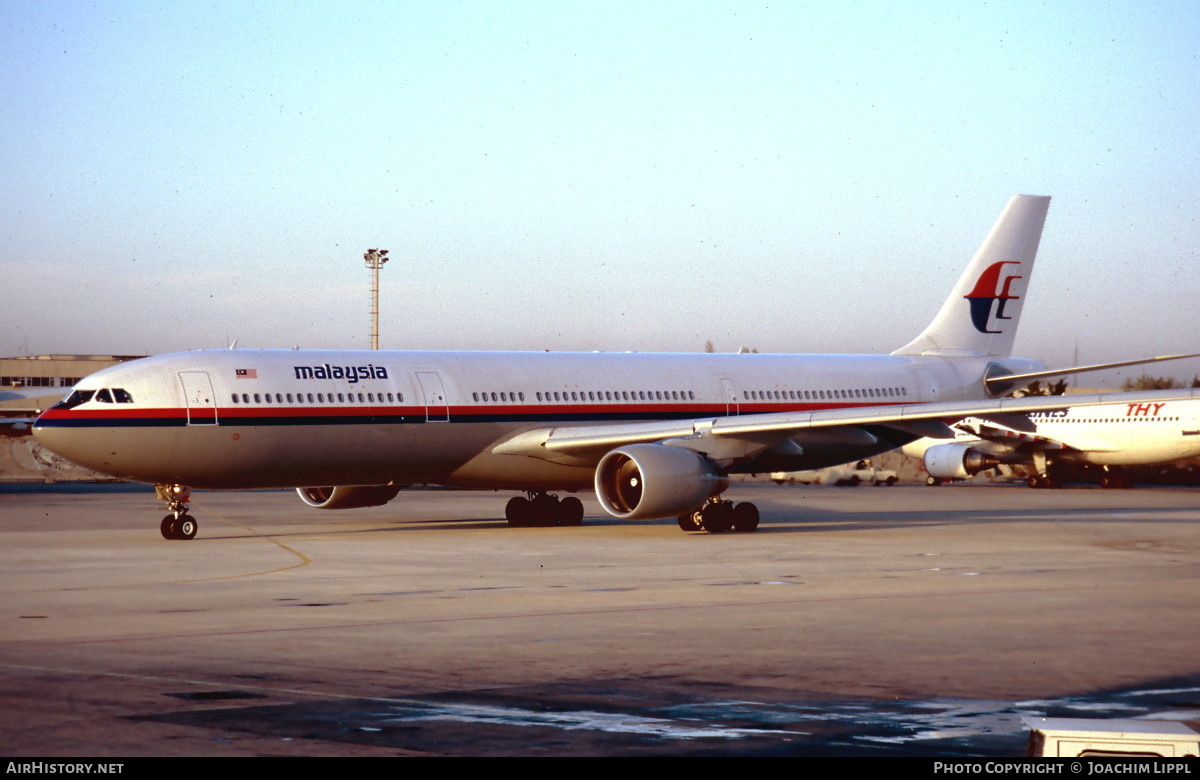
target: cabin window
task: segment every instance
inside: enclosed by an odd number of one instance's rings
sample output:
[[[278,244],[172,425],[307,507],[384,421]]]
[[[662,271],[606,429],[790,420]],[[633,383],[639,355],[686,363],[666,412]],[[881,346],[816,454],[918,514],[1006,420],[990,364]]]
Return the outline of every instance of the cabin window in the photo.
[[[287,403],[291,404],[292,402],[293,404],[293,395],[289,392],[286,396],[287,400]]]
[[[256,393],[253,395],[254,403],[258,404],[261,403],[261,397],[259,393]]]
[[[239,402],[239,398],[237,394],[235,393],[231,395],[231,397],[232,403],[236,404]]]

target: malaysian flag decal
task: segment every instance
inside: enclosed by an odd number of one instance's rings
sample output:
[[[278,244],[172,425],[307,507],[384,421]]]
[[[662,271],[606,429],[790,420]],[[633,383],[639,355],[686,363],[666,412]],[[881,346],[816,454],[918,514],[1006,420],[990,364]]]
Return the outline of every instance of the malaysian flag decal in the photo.
[[[236,369],[235,372],[237,378],[257,378],[257,369]]]

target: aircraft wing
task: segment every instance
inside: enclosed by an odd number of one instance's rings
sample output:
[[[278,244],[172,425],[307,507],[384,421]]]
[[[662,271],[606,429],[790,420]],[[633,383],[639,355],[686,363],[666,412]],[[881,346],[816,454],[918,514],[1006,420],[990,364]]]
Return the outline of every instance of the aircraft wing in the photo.
[[[27,436],[32,434],[32,427],[36,419],[36,413],[26,416],[20,416],[0,417],[0,437],[20,437]],[[8,412],[13,410],[6,409],[2,411]]]
[[[1008,414],[1107,404],[1200,399],[1200,389],[1175,390],[1059,396],[1040,396],[972,401],[876,406],[650,422],[546,427],[528,430],[498,443],[492,451],[497,454],[525,455],[549,460],[596,461],[613,448],[633,444],[689,440],[688,448],[701,449],[695,440],[708,440],[719,451],[736,441],[740,443],[743,456],[778,445],[791,435],[805,430],[881,426],[920,436],[952,437],[953,433],[946,423],[966,417]]]
[[[985,420],[970,419],[954,426],[975,437],[972,447],[998,455],[1017,453],[1029,454],[1035,452],[1073,451],[1078,452],[1117,452],[1123,448],[1102,440],[1076,437],[1069,443],[1051,437],[1014,429]]]

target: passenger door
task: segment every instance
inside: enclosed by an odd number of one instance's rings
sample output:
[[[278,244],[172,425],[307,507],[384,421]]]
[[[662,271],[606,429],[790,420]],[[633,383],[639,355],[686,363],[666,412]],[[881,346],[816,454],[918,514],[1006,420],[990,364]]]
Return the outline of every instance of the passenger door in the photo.
[[[217,413],[214,393],[208,372],[196,371],[178,372],[183,389],[187,411],[187,425],[217,425]]]

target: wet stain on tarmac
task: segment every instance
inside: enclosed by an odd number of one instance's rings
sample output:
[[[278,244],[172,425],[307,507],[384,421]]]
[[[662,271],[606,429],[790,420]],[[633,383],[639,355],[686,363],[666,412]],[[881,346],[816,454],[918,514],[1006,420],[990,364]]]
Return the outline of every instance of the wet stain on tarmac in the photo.
[[[171,697],[186,700],[197,700],[201,701],[222,700],[234,700],[257,699],[268,698],[263,694],[237,690],[231,691],[214,691],[171,693],[165,694]]]
[[[137,719],[251,733],[283,739],[309,739],[390,747],[399,751],[449,755],[839,755],[1022,756],[1028,735],[1021,716],[1200,720],[1200,679],[1168,682],[1152,688],[1044,700],[1000,701],[942,698],[883,701],[863,699],[780,698],[780,692],[676,681],[627,679],[491,689],[428,696],[295,702],[151,716]],[[192,699],[211,699],[238,692],[217,692]]]

